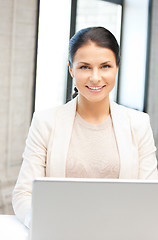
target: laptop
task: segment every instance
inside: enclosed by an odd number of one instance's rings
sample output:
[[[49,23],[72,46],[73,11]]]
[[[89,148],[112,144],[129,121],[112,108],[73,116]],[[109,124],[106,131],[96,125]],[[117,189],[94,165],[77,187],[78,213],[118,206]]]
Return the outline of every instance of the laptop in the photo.
[[[158,240],[158,181],[126,180],[88,179],[72,179],[66,178],[62,179],[56,178],[42,178],[34,181],[33,184],[32,211],[32,225],[30,233],[31,240]]]

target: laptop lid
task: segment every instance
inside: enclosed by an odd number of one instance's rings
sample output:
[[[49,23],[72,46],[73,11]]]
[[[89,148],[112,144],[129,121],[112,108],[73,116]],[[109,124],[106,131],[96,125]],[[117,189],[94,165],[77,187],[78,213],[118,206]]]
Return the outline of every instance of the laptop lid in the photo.
[[[113,180],[101,179],[63,179],[41,178],[43,179],[38,179],[33,182],[32,215],[31,240],[99,240],[158,240],[158,181],[152,181]]]

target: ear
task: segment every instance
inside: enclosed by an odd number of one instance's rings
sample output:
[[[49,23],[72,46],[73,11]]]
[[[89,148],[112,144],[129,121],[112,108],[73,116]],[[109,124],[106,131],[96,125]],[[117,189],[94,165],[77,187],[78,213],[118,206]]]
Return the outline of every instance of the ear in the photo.
[[[69,72],[72,78],[74,78],[74,76],[72,68],[71,68],[69,63],[68,62]]]

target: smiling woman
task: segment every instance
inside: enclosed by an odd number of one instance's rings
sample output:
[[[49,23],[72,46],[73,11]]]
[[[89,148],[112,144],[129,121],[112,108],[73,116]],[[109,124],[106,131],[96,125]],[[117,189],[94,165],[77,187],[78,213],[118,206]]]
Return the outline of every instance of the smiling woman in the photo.
[[[31,213],[32,181],[38,177],[65,177],[88,178],[143,179],[158,179],[157,166],[157,162],[155,154],[156,149],[148,115],[119,105],[114,102],[109,100],[109,95],[115,84],[115,80],[119,65],[119,46],[113,34],[103,27],[93,27],[84,29],[78,32],[70,41],[69,69],[78,90],[78,96],[66,104],[52,109],[39,112],[35,112],[26,143],[26,147],[23,156],[23,162],[16,186],[13,193],[13,206],[16,214],[26,226],[30,227],[31,221]]]

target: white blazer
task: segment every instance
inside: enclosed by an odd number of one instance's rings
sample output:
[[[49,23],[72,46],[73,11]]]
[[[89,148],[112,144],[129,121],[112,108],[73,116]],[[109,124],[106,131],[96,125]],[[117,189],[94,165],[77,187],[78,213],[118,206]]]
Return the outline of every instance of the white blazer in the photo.
[[[22,222],[24,222],[28,227],[30,219],[27,214],[29,209],[31,208],[32,182],[34,178],[47,176],[48,177],[65,177],[65,169],[68,150],[75,116],[77,99],[76,98],[64,105],[55,108],[35,113],[34,114],[29,132],[23,157],[23,162],[16,185],[13,192],[13,207],[15,212]],[[157,162],[155,153],[156,149],[151,128],[148,114],[124,107],[115,103],[116,102],[110,101],[110,107],[113,125],[120,158],[120,168],[119,179],[158,179],[157,166]]]

